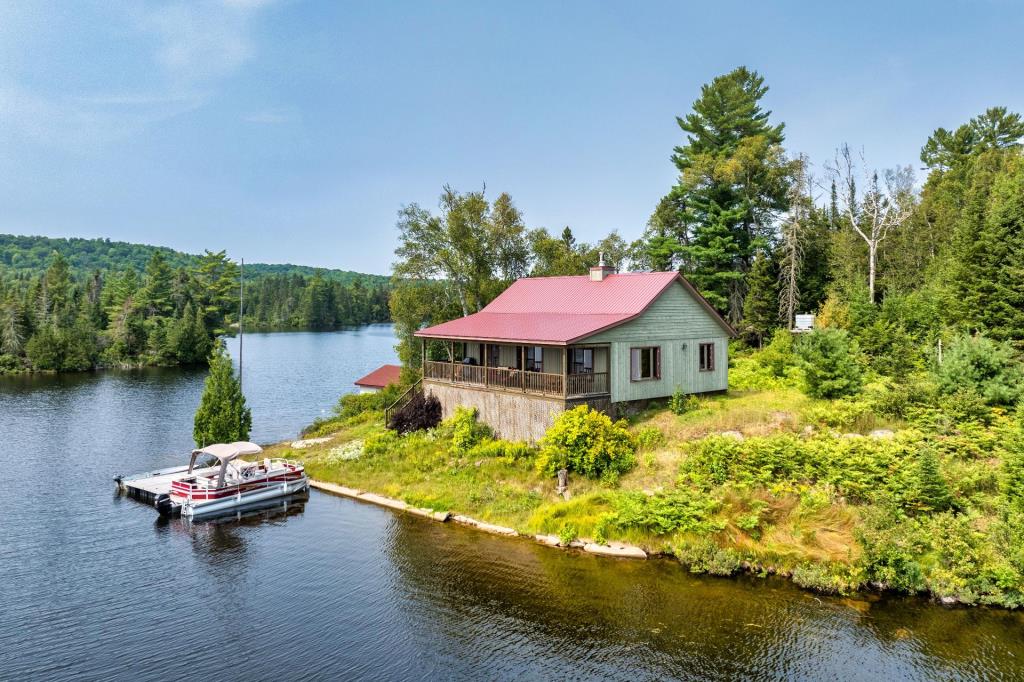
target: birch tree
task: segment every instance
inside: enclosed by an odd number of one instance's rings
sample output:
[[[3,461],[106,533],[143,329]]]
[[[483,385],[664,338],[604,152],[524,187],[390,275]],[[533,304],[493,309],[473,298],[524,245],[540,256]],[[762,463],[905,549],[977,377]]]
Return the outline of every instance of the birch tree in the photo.
[[[862,150],[859,164],[854,158],[849,146],[845,144],[837,151],[833,166],[829,169],[842,190],[839,197],[842,211],[853,231],[866,243],[868,250],[868,287],[869,299],[873,304],[876,300],[876,282],[879,245],[909,217],[913,210],[913,172],[910,166],[884,170],[881,182],[877,171],[870,170]],[[858,198],[857,181],[858,173],[863,181],[864,193]]]

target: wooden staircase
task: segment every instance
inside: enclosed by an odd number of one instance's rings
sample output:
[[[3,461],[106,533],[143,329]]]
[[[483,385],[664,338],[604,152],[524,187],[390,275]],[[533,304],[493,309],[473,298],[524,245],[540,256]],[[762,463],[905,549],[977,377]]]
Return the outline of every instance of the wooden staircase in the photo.
[[[401,409],[411,401],[414,396],[422,392],[422,377],[415,382],[397,399],[390,405],[385,408],[384,413],[384,423],[386,427],[389,424],[394,413]]]

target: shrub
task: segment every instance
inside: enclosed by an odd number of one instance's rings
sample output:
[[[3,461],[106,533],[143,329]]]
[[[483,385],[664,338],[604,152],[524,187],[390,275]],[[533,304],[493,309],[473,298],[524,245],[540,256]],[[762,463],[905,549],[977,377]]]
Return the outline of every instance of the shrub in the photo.
[[[335,414],[339,417],[346,419],[354,417],[370,411],[380,411],[395,402],[400,395],[401,389],[397,384],[393,384],[378,392],[364,393],[350,393],[341,396],[334,409]]]
[[[1003,458],[1000,474],[1000,489],[1004,498],[1010,509],[1019,513],[1024,512],[1024,435],[1018,435],[1009,446],[1007,454]]]
[[[734,390],[751,390],[758,391],[800,387],[804,382],[802,369],[798,366],[788,367],[782,377],[775,376],[772,367],[761,363],[763,351],[747,357],[730,358],[729,387]]]
[[[450,453],[457,455],[466,455],[475,446],[485,439],[493,437],[493,431],[487,426],[477,420],[477,409],[459,406],[451,417],[443,422],[441,426],[446,433],[450,433],[451,442]]]
[[[677,415],[681,415],[699,408],[700,404],[700,400],[696,395],[684,393],[681,388],[677,388],[674,392],[670,400],[669,406],[671,411]]]
[[[559,539],[559,543],[563,546],[567,546],[578,538],[578,529],[574,524],[566,523],[561,528],[558,533]]]
[[[792,579],[798,586],[819,592],[831,594],[847,592],[852,587],[844,574],[843,567],[839,566],[832,567],[816,563],[805,562],[797,566],[792,572]]]
[[[693,539],[686,539],[673,548],[673,553],[679,561],[693,573],[708,573],[713,575],[726,576],[733,574],[742,568],[743,563],[742,558],[738,552],[730,548],[721,548],[709,536]]]
[[[856,358],[858,351],[856,343],[850,339],[846,331],[834,329],[823,329],[814,331],[804,336],[798,345],[798,349],[804,369],[807,391],[812,397],[823,398],[838,398],[854,394],[861,388],[863,381],[861,368]]]
[[[388,453],[394,445],[399,441],[394,431],[382,431],[384,432],[372,435],[365,439],[362,450],[363,454],[370,456]]]
[[[923,547],[914,523],[894,509],[869,510],[865,515],[863,526],[858,530],[857,539],[864,552],[862,560],[868,579],[882,587],[910,593],[920,592],[925,589],[923,571],[918,559],[922,553]]]
[[[551,475],[563,467],[587,477],[597,478],[610,473],[614,474],[627,472],[635,463],[636,444],[624,421],[614,422],[606,415],[583,405],[562,413],[554,422],[540,442],[540,452],[536,462],[538,471]]]
[[[502,459],[510,463],[530,459],[534,454],[536,450],[524,441],[508,441],[485,438],[471,448],[468,452],[468,456],[472,458],[487,458]]]
[[[836,400],[826,404],[814,405],[806,410],[805,415],[808,420],[823,426],[835,428],[847,428],[872,411],[872,404],[863,400],[856,400],[844,399]]]
[[[722,505],[719,501],[689,488],[680,488],[673,491],[650,496],[640,493],[625,493],[615,499],[615,525],[621,528],[637,528],[656,534],[667,534],[679,531],[704,533],[723,529],[724,524],[714,521],[712,517]]]
[[[441,416],[442,412],[440,403],[436,397],[419,392],[412,397],[409,402],[393,414],[387,426],[400,434],[433,428],[441,422]]]
[[[665,440],[664,433],[659,429],[655,427],[644,427],[637,432],[635,437],[638,450],[651,450],[663,444]]]
[[[796,367],[799,361],[794,351],[793,333],[784,329],[778,329],[774,334],[770,342],[758,355],[758,359],[762,365],[769,369],[772,375],[778,378],[785,378],[791,368]]]
[[[857,338],[860,347],[864,352],[872,369],[881,374],[901,378],[906,376],[917,368],[923,368],[921,354],[914,339],[902,324],[879,319],[856,330]]]
[[[965,388],[970,388],[977,392],[988,405],[1012,405],[1024,396],[1024,368],[1009,344],[995,342],[980,335],[975,337],[961,336],[950,346],[944,357],[942,364],[935,369],[935,376],[942,394],[951,395]]]
[[[960,424],[971,422],[982,424],[990,424],[993,415],[984,398],[972,386],[966,386],[957,390],[941,401],[941,411],[955,424]]]

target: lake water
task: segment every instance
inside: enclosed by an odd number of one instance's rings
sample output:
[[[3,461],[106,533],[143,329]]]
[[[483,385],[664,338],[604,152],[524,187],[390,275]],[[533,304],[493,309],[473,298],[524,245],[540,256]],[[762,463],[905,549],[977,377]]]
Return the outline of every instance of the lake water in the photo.
[[[186,675],[201,679],[702,679],[1024,679],[1024,615],[989,609],[946,609],[918,599],[845,599],[818,597],[777,580],[692,577],[671,561],[623,561],[573,554],[411,517],[313,491],[310,498],[236,520],[212,522],[161,521],[152,508],[115,495],[111,476],[180,462],[190,447],[191,419],[201,391],[204,373],[180,369],[0,379],[0,679],[167,679]],[[293,436],[365,372],[395,358],[390,327],[374,326],[348,332],[246,335],[245,388],[254,412],[253,438],[264,443]]]

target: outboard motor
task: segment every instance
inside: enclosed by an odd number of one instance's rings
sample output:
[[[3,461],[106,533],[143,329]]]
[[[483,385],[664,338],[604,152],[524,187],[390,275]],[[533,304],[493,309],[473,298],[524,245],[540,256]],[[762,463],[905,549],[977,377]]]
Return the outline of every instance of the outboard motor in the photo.
[[[163,493],[156,498],[154,505],[158,511],[163,516],[170,516],[174,513],[175,509],[174,505],[169,494]]]

